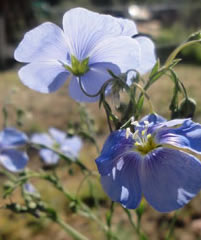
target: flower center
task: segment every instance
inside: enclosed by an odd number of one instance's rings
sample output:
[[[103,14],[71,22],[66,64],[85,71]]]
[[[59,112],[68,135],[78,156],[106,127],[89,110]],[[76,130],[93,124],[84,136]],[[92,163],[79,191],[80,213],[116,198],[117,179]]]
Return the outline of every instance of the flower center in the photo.
[[[142,154],[145,155],[151,151],[158,147],[158,146],[155,142],[153,136],[152,138],[151,134],[148,134],[146,137],[146,141],[144,137],[140,138],[143,140],[140,142],[136,141],[135,144],[136,150]]]
[[[53,149],[58,150],[60,149],[60,144],[56,142],[55,142],[52,147]]]
[[[149,122],[145,121],[144,124],[144,129],[142,125],[139,129],[136,129],[134,133],[131,133],[131,132],[129,127],[128,129],[127,127],[126,135],[129,136],[130,134],[132,134],[132,137],[135,141],[134,145],[134,149],[141,153],[141,154],[145,155],[151,151],[155,149],[160,146],[155,142],[155,141],[153,136],[149,133],[150,134],[147,134]],[[131,123],[132,125],[139,126],[139,123],[135,121],[136,122]],[[139,130],[142,126],[143,129],[141,130]]]
[[[71,66],[65,65],[64,63],[64,67],[74,75],[77,76],[81,76],[88,72],[89,70],[89,57],[81,61],[78,60],[75,56],[71,55]]]

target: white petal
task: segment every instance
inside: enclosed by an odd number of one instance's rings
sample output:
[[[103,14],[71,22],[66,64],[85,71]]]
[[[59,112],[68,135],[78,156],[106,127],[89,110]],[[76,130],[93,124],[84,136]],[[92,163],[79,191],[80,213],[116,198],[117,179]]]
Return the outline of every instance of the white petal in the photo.
[[[56,25],[52,23],[47,22],[43,24],[42,24],[37,27],[26,33],[23,39],[20,43],[15,51],[14,56],[17,61],[28,63],[34,61],[53,60],[51,59],[59,60],[65,63],[68,62],[70,56],[69,55],[69,50],[63,31]]]

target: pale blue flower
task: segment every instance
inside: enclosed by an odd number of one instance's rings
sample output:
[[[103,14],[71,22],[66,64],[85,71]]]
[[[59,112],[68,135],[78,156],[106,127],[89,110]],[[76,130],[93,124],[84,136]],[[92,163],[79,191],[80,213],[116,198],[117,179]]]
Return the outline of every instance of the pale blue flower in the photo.
[[[86,92],[91,95],[96,94],[107,80],[111,78],[108,69],[117,75],[125,72],[130,69],[135,69],[141,73],[144,73],[151,69],[155,63],[155,50],[153,42],[148,37],[139,37],[134,39],[130,38],[138,32],[133,21],[96,13],[83,8],[75,8],[66,12],[63,18],[63,30],[53,23],[47,22],[42,24],[30,31],[26,33],[23,39],[15,51],[14,56],[16,60],[28,64],[19,70],[19,76],[22,82],[31,89],[44,93],[49,93],[55,91],[61,87],[68,78],[70,80],[69,87],[69,93],[71,97],[78,101],[83,101],[90,102],[97,101],[99,97],[87,97],[80,88],[79,77]]]
[[[41,158],[47,166],[48,165],[54,165],[58,163],[59,159],[60,158],[58,154],[50,149],[53,149],[60,152],[65,155],[74,160],[76,159],[80,151],[82,146],[82,142],[80,138],[77,136],[73,136],[71,137],[66,135],[66,133],[55,128],[50,128],[48,133],[35,133],[31,138],[31,142],[36,144],[40,144],[47,147],[48,148],[42,148],[39,152]]]
[[[34,185],[28,182],[24,184],[23,187],[24,191],[25,191],[30,194],[32,194],[36,193],[36,189],[35,189]]]
[[[28,157],[26,153],[22,151],[18,150],[18,148],[23,146],[27,143],[28,139],[26,135],[23,133],[19,131],[14,128],[5,128],[4,130],[0,132],[0,164],[8,170],[12,172],[16,172],[20,171],[24,169],[28,161]]]
[[[100,156],[96,159],[96,163],[101,176],[101,182],[105,191],[113,201],[120,202],[124,207],[134,209],[139,205],[143,194],[146,200],[150,203],[152,207],[161,212],[168,212],[182,207],[190,201],[201,190],[201,162],[192,153],[201,154],[201,125],[188,119],[179,119],[168,121],[156,114],[152,114],[142,119],[139,123],[134,122],[135,129],[135,133],[131,133],[129,129],[125,130],[121,129],[112,133],[106,141]]]

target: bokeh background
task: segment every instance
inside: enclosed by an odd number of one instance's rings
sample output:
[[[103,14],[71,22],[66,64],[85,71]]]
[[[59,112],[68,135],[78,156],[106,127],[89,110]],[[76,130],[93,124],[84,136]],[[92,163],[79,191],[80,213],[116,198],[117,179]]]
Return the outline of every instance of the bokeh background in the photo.
[[[156,44],[157,55],[163,63],[170,52],[187,38],[189,34],[201,28],[201,0],[196,0],[109,0],[0,0],[0,106],[2,113],[0,119],[0,123],[3,129],[6,115],[8,119],[8,126],[18,126],[29,134],[38,131],[45,131],[52,126],[65,130],[74,131],[80,128],[81,123],[79,119],[81,110],[81,106],[68,97],[67,88],[68,83],[54,94],[41,94],[24,87],[19,80],[17,73],[20,65],[14,61],[13,56],[14,50],[26,31],[45,21],[51,21],[61,26],[62,16],[68,10],[76,6],[84,7],[102,13],[110,14],[118,17],[129,18],[135,21],[140,32],[150,35]],[[71,239],[57,226],[46,220],[39,220],[27,215],[17,215],[0,208],[0,240],[44,240],[48,239],[67,240]],[[61,176],[66,188],[75,193],[79,189],[78,193],[79,197],[89,205],[104,220],[110,201],[104,193],[97,178],[85,183],[79,188],[79,184],[83,177],[75,166],[67,167],[61,162],[57,170]],[[182,51],[179,56],[184,60],[175,68],[179,77],[184,83],[190,94],[198,103],[194,120],[201,123],[201,45],[197,44]],[[98,225],[91,221],[76,215],[69,209],[67,200],[58,192],[45,182],[33,181],[41,194],[49,204],[58,208],[64,219],[91,239],[105,239]],[[183,209],[179,211],[175,226],[173,239],[184,240],[201,240],[201,196],[200,194]],[[160,214],[145,203],[145,212],[142,219],[142,228],[150,240],[165,239],[173,217],[173,213],[165,214]],[[157,112],[169,119],[170,113],[168,107],[171,98],[172,82],[165,75],[160,81],[155,84],[149,92]],[[103,112],[99,110],[98,103],[87,104],[87,112],[95,132],[98,144],[101,148],[109,129],[105,128],[106,122]],[[119,238],[123,240],[135,240],[136,236],[129,224],[126,216],[121,207],[117,203],[113,221],[113,230],[118,233]],[[96,148],[88,141],[86,141],[80,155],[80,159],[91,169],[96,170],[94,160],[97,156]],[[30,150],[31,158],[29,167],[38,169],[41,164],[35,151]],[[17,191],[11,200],[20,201],[19,193]],[[6,181],[3,176],[0,176],[2,184]],[[1,199],[0,207],[6,201]],[[144,114],[149,113],[145,107]],[[133,217],[136,217],[133,210]]]

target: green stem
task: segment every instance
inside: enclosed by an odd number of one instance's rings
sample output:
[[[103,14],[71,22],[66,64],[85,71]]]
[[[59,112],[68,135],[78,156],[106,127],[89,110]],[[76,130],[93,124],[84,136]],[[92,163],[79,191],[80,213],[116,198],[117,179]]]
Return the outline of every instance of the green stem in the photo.
[[[30,178],[37,177],[45,180],[48,181],[53,184],[56,188],[58,190],[63,193],[66,198],[71,201],[75,201],[76,200],[74,196],[73,196],[63,188],[62,184],[61,184],[59,179],[57,177],[57,182],[52,181],[50,175],[41,173],[30,172],[25,176],[21,177],[17,183],[18,186],[22,181],[28,180]],[[77,202],[77,203],[80,209],[78,209],[78,213],[80,213],[80,215],[87,217],[97,222],[100,227],[106,232],[108,231],[108,227],[98,219],[98,218],[91,210],[88,206],[80,201]]]
[[[111,240],[112,234],[111,233],[112,219],[114,211],[114,203],[112,200],[108,215],[106,215],[107,221],[108,230],[107,233],[107,239],[110,240]]]
[[[15,182],[16,181],[16,177],[14,175],[7,171],[3,169],[1,169],[0,172],[0,174],[2,174],[9,178],[11,181]]]
[[[154,112],[154,109],[151,101],[149,96],[146,92],[145,88],[141,87],[139,84],[135,83],[132,84],[134,85],[139,89],[140,89],[141,92],[146,98],[148,101],[151,114],[152,113]]]
[[[63,221],[61,218],[57,217],[56,219],[51,219],[55,222],[66,232],[72,237],[76,240],[89,240],[88,238],[80,233],[72,227]]]
[[[171,222],[169,231],[167,235],[166,236],[165,240],[170,240],[174,232],[175,225],[177,218],[178,214],[177,210],[174,214],[173,218]]]
[[[166,61],[164,65],[165,67],[169,67],[169,66],[172,62],[176,56],[180,51],[186,47],[187,47],[196,43],[197,43],[201,42],[201,40],[191,40],[193,41],[186,42],[177,47],[169,56]]]
[[[105,114],[106,112],[107,121],[109,128],[111,134],[113,131],[111,124],[109,115],[107,110],[104,106]]]
[[[86,167],[79,159],[72,160],[72,159],[65,155],[61,152],[53,148],[49,147],[45,145],[40,144],[30,143],[31,146],[37,149],[44,148],[48,149],[54,152],[60,156],[62,158],[66,160],[79,166],[81,170],[85,171],[86,172],[91,173],[91,170]]]

